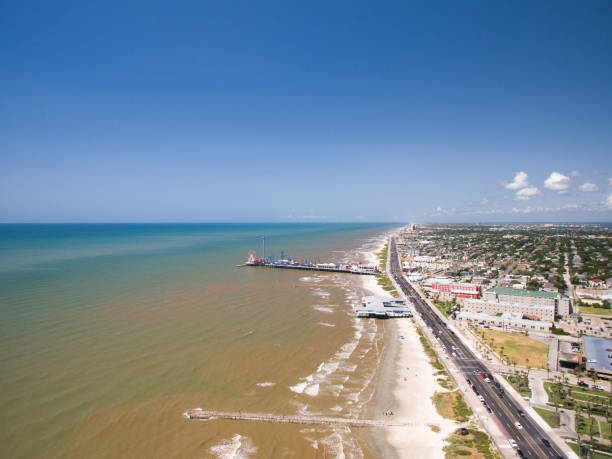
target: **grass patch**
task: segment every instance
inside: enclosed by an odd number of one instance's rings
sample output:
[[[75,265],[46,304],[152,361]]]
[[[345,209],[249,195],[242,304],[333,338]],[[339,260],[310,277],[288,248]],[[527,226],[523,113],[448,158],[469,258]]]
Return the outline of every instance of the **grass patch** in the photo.
[[[576,431],[582,434],[591,435],[595,437],[600,437],[601,435],[599,429],[599,423],[596,419],[592,418],[587,418],[580,416],[576,416],[575,424]]]
[[[593,307],[583,306],[579,306],[579,309],[582,314],[591,314],[595,315],[612,316],[612,309],[599,308]]]
[[[377,276],[377,283],[384,289],[382,290],[384,290],[388,292],[395,298],[399,297],[399,296],[390,279],[385,275],[381,275]]]
[[[446,440],[450,444],[444,447],[445,457],[449,459],[460,457],[472,457],[480,459],[493,459],[499,457],[492,446],[489,437],[483,432],[473,429],[468,429],[468,435],[460,435],[460,429],[451,434]]]
[[[437,392],[432,396],[432,400],[439,414],[444,417],[450,419],[460,422],[467,422],[472,415],[472,411],[464,401],[460,393],[458,392]]]
[[[611,440],[612,440],[612,431],[611,433],[612,426],[611,424],[605,421],[599,421],[600,427],[600,431],[601,435],[604,439]]]
[[[386,269],[386,265],[387,261],[389,244],[388,245],[388,241],[378,254],[377,252],[377,257],[378,257],[381,269],[384,272]]]
[[[433,424],[429,424],[430,429],[434,432],[437,433],[439,433],[441,429],[440,428],[439,426]]]
[[[554,428],[560,427],[560,416],[553,411],[548,410],[536,407],[534,409],[549,425]]]
[[[499,330],[481,329],[476,332],[484,338],[485,342],[495,350],[498,354],[502,355],[502,348],[507,361],[514,362],[518,365],[525,366],[529,365],[534,368],[545,368],[548,360],[548,345],[537,341],[522,334],[498,331]]]

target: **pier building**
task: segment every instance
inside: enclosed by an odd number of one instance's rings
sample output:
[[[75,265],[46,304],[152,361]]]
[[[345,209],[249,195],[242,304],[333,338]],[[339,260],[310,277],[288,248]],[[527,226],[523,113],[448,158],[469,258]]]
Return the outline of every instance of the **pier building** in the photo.
[[[362,298],[362,303],[359,307],[355,308],[355,312],[358,317],[365,318],[383,318],[406,317],[412,317],[412,312],[404,300],[389,297],[375,296],[367,296]]]

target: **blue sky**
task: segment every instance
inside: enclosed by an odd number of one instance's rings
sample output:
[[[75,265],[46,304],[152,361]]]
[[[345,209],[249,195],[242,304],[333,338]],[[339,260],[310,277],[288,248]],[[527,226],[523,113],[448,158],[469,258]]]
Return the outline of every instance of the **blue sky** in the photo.
[[[612,2],[263,2],[3,2],[0,18],[0,221],[612,221]]]

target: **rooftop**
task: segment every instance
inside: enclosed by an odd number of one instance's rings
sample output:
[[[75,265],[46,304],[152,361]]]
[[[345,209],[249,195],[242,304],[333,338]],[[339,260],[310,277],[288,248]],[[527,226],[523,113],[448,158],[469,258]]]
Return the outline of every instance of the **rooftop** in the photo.
[[[487,290],[487,292],[492,292],[500,294],[520,296],[540,297],[547,298],[557,298],[560,294],[561,298],[567,299],[569,297],[563,294],[552,292],[543,291],[523,290],[508,288],[497,287]]]
[[[608,358],[608,354],[612,354],[612,352],[606,349],[612,349],[612,340],[602,338],[590,337],[583,337],[583,345],[587,360],[586,367],[601,371],[612,372],[612,358]]]

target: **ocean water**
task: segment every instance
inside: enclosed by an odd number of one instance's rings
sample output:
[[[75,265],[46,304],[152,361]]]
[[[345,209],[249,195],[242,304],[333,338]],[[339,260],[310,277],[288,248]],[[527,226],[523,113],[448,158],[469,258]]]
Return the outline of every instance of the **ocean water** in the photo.
[[[266,253],[335,261],[363,260],[362,252],[377,244],[390,225],[356,224],[69,224],[65,225],[0,225],[0,446],[3,457],[165,457],[368,457],[368,451],[360,439],[344,429],[222,420],[201,422],[185,420],[181,413],[190,408],[288,414],[301,413],[356,417],[371,396],[371,381],[380,353],[382,333],[375,321],[357,321],[349,313],[364,291],[360,276],[240,267],[250,250],[260,252],[260,235],[266,235]]]

